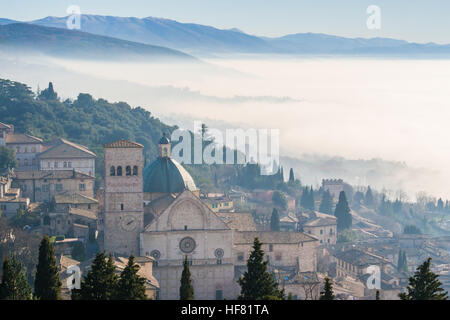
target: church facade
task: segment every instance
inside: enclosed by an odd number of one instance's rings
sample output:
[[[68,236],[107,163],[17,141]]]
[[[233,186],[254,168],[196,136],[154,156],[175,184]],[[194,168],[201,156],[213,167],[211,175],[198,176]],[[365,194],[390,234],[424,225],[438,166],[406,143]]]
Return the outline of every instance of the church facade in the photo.
[[[127,255],[150,256],[154,258],[153,274],[160,284],[158,299],[179,299],[179,289],[184,260],[186,256],[190,265],[191,278],[196,299],[236,299],[240,290],[237,280],[246,269],[246,261],[251,251],[254,238],[258,237],[263,243],[271,271],[283,272],[283,278],[303,272],[316,272],[317,239],[307,234],[295,232],[267,232],[257,231],[249,214],[233,213],[223,215],[214,212],[199,197],[199,191],[189,173],[170,156],[171,144],[165,136],[159,142],[159,157],[142,170],[142,146],[136,143],[122,140],[105,145],[105,175],[104,216],[105,221],[104,238],[104,247],[106,251]],[[302,293],[293,292],[298,297]],[[119,166],[121,171],[119,176],[118,171]]]

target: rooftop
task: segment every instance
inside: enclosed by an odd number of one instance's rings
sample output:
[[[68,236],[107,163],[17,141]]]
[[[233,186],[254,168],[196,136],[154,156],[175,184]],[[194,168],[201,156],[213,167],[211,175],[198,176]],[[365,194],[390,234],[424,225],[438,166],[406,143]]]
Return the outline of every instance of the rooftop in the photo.
[[[72,204],[98,204],[98,202],[96,199],[89,197],[83,195],[78,193],[71,193],[68,192],[64,193],[58,194],[54,196],[55,202],[57,204],[63,204],[67,203]]]
[[[84,179],[94,179],[94,177],[74,169],[72,170],[49,170],[41,171],[37,170],[33,171],[15,171],[16,179],[20,180],[39,179],[71,179],[75,178]]]
[[[103,145],[103,148],[143,148],[145,147],[141,144],[134,142],[122,139],[121,139],[114,142],[108,143]]]
[[[92,211],[75,208],[70,208],[69,211],[70,214],[79,216],[90,219],[95,220],[97,219],[97,215],[96,212]]]
[[[319,241],[314,237],[305,233],[297,232],[284,232],[262,231],[237,231],[235,234],[235,244],[253,244],[255,238],[257,238],[264,244],[296,244],[304,242]]]
[[[8,134],[6,137],[6,144],[39,144],[43,143],[43,140],[39,138],[26,134]]]
[[[371,265],[387,264],[389,262],[383,258],[370,253],[355,249],[335,253],[334,256],[339,259],[353,265],[361,267],[365,267]]]
[[[227,225],[230,228],[239,231],[256,231],[256,225],[254,221],[253,216],[249,213],[227,213],[219,212],[215,214],[220,217]]]
[[[58,159],[73,158],[92,158],[96,157],[96,154],[92,152],[86,147],[69,141],[64,139],[57,139],[49,143],[49,147],[45,152],[40,153],[39,158],[42,159],[55,159],[60,158]]]

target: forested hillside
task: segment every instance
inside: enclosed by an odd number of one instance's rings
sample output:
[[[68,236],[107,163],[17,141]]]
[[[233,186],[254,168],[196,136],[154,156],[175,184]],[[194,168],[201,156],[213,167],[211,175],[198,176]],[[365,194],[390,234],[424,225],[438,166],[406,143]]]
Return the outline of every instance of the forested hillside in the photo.
[[[140,107],[133,108],[124,102],[111,103],[103,99],[95,99],[87,93],[80,93],[76,100],[60,101],[51,83],[47,89],[35,94],[27,85],[13,81],[0,79],[0,121],[9,124],[14,124],[16,132],[21,132],[33,135],[48,141],[55,137],[61,137],[86,146],[97,154],[96,169],[98,173],[97,180],[101,184],[103,172],[103,155],[102,144],[120,139],[127,139],[135,141],[144,145],[144,156],[147,161],[154,159],[158,153],[156,144],[164,132],[169,134],[176,128],[167,125],[155,118],[147,111]]]

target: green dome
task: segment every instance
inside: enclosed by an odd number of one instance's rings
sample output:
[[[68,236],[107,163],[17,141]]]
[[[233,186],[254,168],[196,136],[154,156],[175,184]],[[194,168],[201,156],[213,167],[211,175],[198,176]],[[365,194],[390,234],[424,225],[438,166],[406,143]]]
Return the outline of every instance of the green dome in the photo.
[[[145,167],[143,173],[143,178],[144,192],[157,193],[180,193],[187,189],[188,190],[193,191],[198,190],[191,176],[184,168],[184,167],[175,160],[167,157],[158,157],[157,159]]]

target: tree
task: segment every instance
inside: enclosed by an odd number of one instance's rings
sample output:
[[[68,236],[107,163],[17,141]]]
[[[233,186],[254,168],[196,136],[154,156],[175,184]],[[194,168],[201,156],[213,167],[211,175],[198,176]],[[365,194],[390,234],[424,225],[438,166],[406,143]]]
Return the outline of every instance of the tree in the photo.
[[[353,198],[354,202],[356,205],[360,205],[364,200],[364,194],[360,191],[358,191],[354,194]]]
[[[86,256],[86,251],[84,246],[82,242],[78,241],[76,242],[75,242],[72,248],[71,254],[72,258],[73,258],[79,261],[85,261],[87,257]]]
[[[0,146],[0,169],[13,168],[17,166],[16,154],[15,150],[9,147],[4,146]]]
[[[442,284],[439,280],[439,275],[436,274],[430,271],[430,264],[432,259],[428,258],[427,260],[416,269],[417,270],[413,276],[409,278],[409,284],[406,289],[408,291],[406,292],[398,294],[401,300],[446,300],[448,293],[442,288]]]
[[[275,191],[272,196],[272,200],[274,204],[282,208],[282,209],[286,209],[287,207],[287,201],[286,197],[283,193],[279,191]]]
[[[333,292],[333,288],[331,280],[327,277],[323,280],[325,280],[324,285],[324,290],[320,293],[320,297],[319,300],[334,300],[335,297]]]
[[[350,208],[349,208],[345,193],[344,191],[341,191],[339,196],[339,200],[335,210],[335,215],[337,219],[337,227],[339,231],[350,228],[352,225],[352,217],[350,213]]]
[[[290,168],[289,177],[289,183],[291,183],[291,184],[295,182],[294,171],[293,173],[293,168]]]
[[[321,203],[319,208],[319,212],[321,212],[329,214],[333,214],[333,199],[328,189],[323,192],[322,197]]]
[[[309,193],[309,189],[308,187],[304,187],[302,191],[301,200],[300,199],[300,204],[303,208],[307,208],[308,206]]]
[[[56,92],[54,90],[52,82],[49,82],[48,88],[41,91],[38,97],[41,100],[57,100],[58,97]]]
[[[269,300],[274,299],[279,300],[284,299],[284,290],[279,290],[278,285],[274,278],[267,270],[268,261],[264,261],[264,252],[261,248],[263,244],[255,237],[252,251],[247,262],[247,270],[244,274],[238,281],[238,282],[241,287],[241,292],[238,298],[240,300]]]
[[[271,217],[270,228],[271,226],[271,231],[280,231],[280,221],[278,211],[276,208],[273,208],[272,214]]]
[[[35,280],[35,294],[38,299],[43,300],[59,300],[60,298],[61,283],[58,268],[56,264],[56,259],[53,247],[47,235],[45,235],[40,244],[39,251],[39,256]]]
[[[366,192],[364,202],[366,206],[372,206],[374,202],[374,200],[371,188],[370,187],[369,185],[368,188]]]
[[[376,292],[375,300],[381,300],[380,297],[380,293],[378,289]]]
[[[81,282],[80,289],[76,289],[72,290],[72,300],[112,300],[117,295],[118,277],[115,271],[113,257],[110,253],[108,260],[104,252],[103,252],[96,255],[89,271]]]
[[[191,283],[191,278],[187,256],[185,256],[185,258],[183,266],[183,270],[180,282],[181,282],[180,289],[180,300],[194,300],[194,289]]]
[[[413,225],[406,225],[404,228],[404,229],[403,233],[406,234],[422,234],[421,230],[417,227]]]
[[[121,300],[146,300],[147,298],[145,291],[146,291],[145,283],[146,279],[138,275],[138,272],[140,268],[138,264],[135,263],[135,259],[132,254],[129,258],[127,265],[122,272],[118,281],[117,292],[116,299]]]
[[[315,203],[313,187],[311,185],[310,190],[310,191],[308,195],[308,209],[313,210],[315,210]]]
[[[31,288],[27,280],[25,273],[22,268],[22,264],[17,261],[15,257],[11,259],[7,256],[4,261],[3,266],[3,270],[2,281],[0,285],[0,300],[30,300],[32,296],[31,292]]]
[[[400,272],[405,271],[403,272],[407,272],[408,271],[407,264],[406,252],[405,252],[401,250],[399,252],[398,259],[397,270]]]
[[[443,198],[439,198],[437,204],[437,209],[439,212],[443,212],[444,210],[444,203],[442,199]]]

